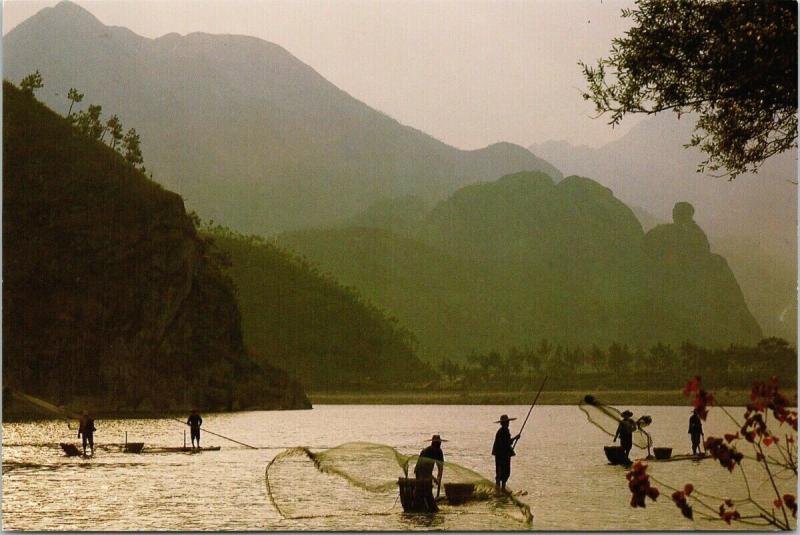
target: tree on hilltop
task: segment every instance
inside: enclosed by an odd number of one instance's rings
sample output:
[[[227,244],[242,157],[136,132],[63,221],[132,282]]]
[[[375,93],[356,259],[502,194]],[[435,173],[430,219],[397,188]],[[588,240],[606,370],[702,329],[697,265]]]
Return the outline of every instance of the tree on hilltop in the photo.
[[[124,153],[124,157],[126,161],[135,167],[137,167],[143,163],[143,158],[140,143],[140,137],[134,128],[131,128],[125,135],[122,141]]]
[[[81,133],[95,140],[100,140],[105,128],[102,123],[100,118],[102,111],[102,106],[91,104],[86,111],[79,112],[75,117],[75,123]]]
[[[21,81],[19,85],[20,89],[26,94],[30,96],[34,95],[35,91],[43,87],[43,80],[41,75],[37,69],[35,72],[24,77]]]
[[[109,141],[111,148],[116,150],[117,144],[123,140],[123,133],[122,124],[117,115],[115,113],[106,123],[106,129],[110,134],[110,139]]]
[[[68,92],[68,96],[67,97],[70,101],[70,106],[68,111],[67,118],[72,118],[72,109],[75,103],[79,103],[83,100],[84,94],[78,92],[76,88],[70,88]]]

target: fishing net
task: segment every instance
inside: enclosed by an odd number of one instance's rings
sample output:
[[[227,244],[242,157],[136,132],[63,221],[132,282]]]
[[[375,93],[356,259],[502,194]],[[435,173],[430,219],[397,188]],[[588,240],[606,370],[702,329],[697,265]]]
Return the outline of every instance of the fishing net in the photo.
[[[577,407],[586,415],[589,422],[594,425],[605,433],[612,437],[615,435],[619,422],[623,419],[621,411],[614,407],[603,402],[591,395],[586,395]],[[633,445],[643,450],[649,449],[652,445],[652,440],[650,436],[644,429],[652,423],[652,417],[645,415],[633,419],[636,423],[636,429],[633,434]]]
[[[80,416],[51,403],[20,391],[9,387],[5,387],[5,390],[18,400],[25,402],[35,407],[51,414],[62,418],[69,421],[70,418],[75,419],[80,419]]]
[[[403,512],[399,502],[398,477],[413,477],[413,470],[419,456],[402,454],[390,446],[370,443],[352,442],[315,452],[303,447],[287,449],[276,456],[268,465],[266,471],[267,492],[273,505],[284,518],[291,519],[357,514],[362,515],[397,514]],[[440,514],[500,514],[511,518],[524,526],[533,522],[530,507],[511,494],[497,496],[494,483],[475,471],[450,462],[444,462],[442,496],[446,494],[445,485],[450,483],[473,484],[475,489],[470,500],[461,505],[450,505],[444,500],[439,500]]]

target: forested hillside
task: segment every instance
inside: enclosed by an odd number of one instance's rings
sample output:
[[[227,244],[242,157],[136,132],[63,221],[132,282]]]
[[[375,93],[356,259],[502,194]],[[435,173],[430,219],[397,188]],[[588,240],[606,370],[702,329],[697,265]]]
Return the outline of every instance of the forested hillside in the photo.
[[[241,333],[241,319],[230,281],[211,245],[198,234],[180,196],[166,190],[143,175],[109,147],[81,133],[73,125],[9,83],[3,85],[3,384],[69,406],[100,411],[184,410],[195,404],[208,411],[251,407],[272,408],[301,408],[310,406],[302,390],[284,371],[255,361],[246,352]]]
[[[217,226],[204,229],[206,234],[230,260],[229,274],[235,286],[242,313],[242,326],[245,343],[269,363],[285,369],[307,387],[319,390],[348,387],[399,386],[408,383],[420,384],[431,380],[435,373],[415,356],[413,335],[379,309],[362,300],[352,288],[344,287],[332,278],[323,275],[308,262],[256,237],[244,236]]]

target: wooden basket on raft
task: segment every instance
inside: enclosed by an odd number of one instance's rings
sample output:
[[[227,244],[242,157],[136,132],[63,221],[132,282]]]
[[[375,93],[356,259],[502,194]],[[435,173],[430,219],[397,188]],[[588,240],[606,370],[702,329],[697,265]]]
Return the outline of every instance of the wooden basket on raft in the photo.
[[[661,460],[671,459],[670,458],[672,454],[672,448],[666,447],[654,447],[653,450],[656,459]]]
[[[470,483],[445,483],[444,486],[446,497],[449,504],[456,505],[463,503],[473,498],[475,489],[475,485]]]
[[[434,512],[438,509],[432,492],[432,481],[428,479],[405,478],[400,477],[398,483],[401,504],[405,512]],[[475,485],[470,483],[444,483],[444,489],[447,502],[452,505],[461,504],[471,499],[474,495]]]
[[[144,447],[144,442],[126,442],[123,447],[123,452],[126,453],[137,453],[135,454],[141,453]]]

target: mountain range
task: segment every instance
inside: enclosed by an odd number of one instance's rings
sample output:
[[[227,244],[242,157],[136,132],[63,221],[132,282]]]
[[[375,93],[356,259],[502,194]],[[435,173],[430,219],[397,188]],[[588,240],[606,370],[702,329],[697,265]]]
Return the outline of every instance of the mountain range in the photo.
[[[146,166],[164,185],[184,196],[188,205],[204,218],[217,220],[238,231],[261,234],[302,227],[326,225],[351,217],[382,196],[418,195],[437,200],[466,184],[521,170],[540,170],[559,178],[560,172],[522,147],[501,142],[479,150],[465,151],[451,147],[420,131],[404,125],[348,95],[278,45],[251,37],[197,33],[187,35],[169,34],[156,39],[144,38],[124,28],[106,26],[80,6],[66,1],[42,10],[13,29],[3,38],[3,76],[15,82],[38,68],[46,86],[36,95],[55,110],[68,110],[67,91],[73,86],[85,95],[83,105],[98,104],[118,115],[126,126],[133,126],[141,134]]]
[[[780,208],[770,215],[763,206],[782,189],[775,184],[736,196],[728,188],[717,197],[686,178],[687,152],[670,148],[678,133],[648,123],[602,151],[551,143],[536,147],[571,176],[522,147],[503,142],[475,151],[462,151],[398,122],[348,95],[278,45],[246,36],[195,34],[143,38],[124,28],[106,26],[82,8],[65,1],[21,23],[4,38],[4,74],[14,81],[38,69],[46,84],[36,95],[59,112],[68,110],[67,90],[73,86],[86,95],[81,108],[95,103],[141,133],[146,167],[159,182],[181,194],[202,217],[235,230],[209,235],[234,261],[230,273],[242,308],[245,343],[258,349],[263,363],[294,367],[298,376],[313,369],[311,384],[324,384],[331,369],[347,371],[333,382],[381,382],[412,369],[428,373],[414,355],[415,336],[422,356],[432,359],[533,344],[545,339],[569,346],[619,342],[642,347],[661,342],[676,345],[686,341],[713,346],[755,342],[763,333],[747,304],[763,319],[769,333],[793,335],[784,288],[786,251],[793,247],[784,223],[796,214],[796,201],[780,198]],[[720,253],[718,233],[727,228],[733,264],[733,271]],[[272,244],[244,237],[237,232],[276,236]],[[313,337],[301,324],[316,324],[326,336]],[[374,374],[376,354],[392,373]],[[361,340],[347,330],[353,323],[366,326]],[[746,223],[757,208],[762,220]],[[308,257],[304,261],[286,253],[287,249]],[[303,315],[316,302],[319,314]],[[734,273],[744,280],[744,298]],[[320,278],[313,265],[331,276]],[[652,156],[660,142],[666,148]],[[323,337],[339,342],[326,346]]]

